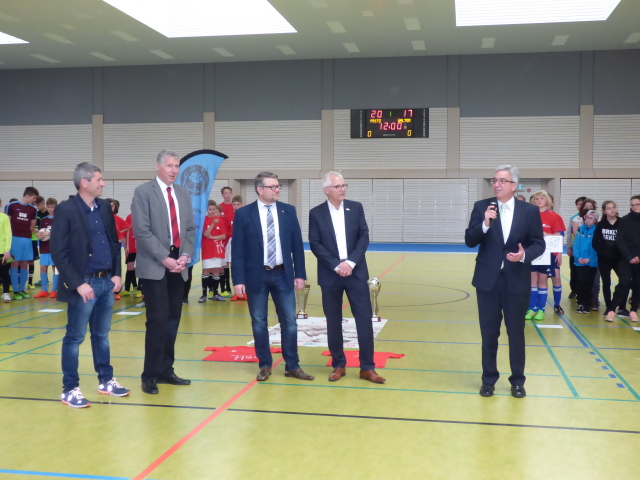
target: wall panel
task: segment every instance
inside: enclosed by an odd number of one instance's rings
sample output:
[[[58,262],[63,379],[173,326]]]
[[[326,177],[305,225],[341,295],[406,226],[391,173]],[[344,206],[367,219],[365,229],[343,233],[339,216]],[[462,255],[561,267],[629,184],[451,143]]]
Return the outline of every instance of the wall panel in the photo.
[[[373,196],[372,200],[373,206],[372,216],[368,218],[369,229],[376,234],[370,234],[370,241],[375,242],[399,242],[402,240],[403,224],[403,210],[404,196],[403,179],[373,179]]]
[[[595,115],[594,120],[594,136],[593,159],[594,168],[637,168],[640,164],[640,115]]]

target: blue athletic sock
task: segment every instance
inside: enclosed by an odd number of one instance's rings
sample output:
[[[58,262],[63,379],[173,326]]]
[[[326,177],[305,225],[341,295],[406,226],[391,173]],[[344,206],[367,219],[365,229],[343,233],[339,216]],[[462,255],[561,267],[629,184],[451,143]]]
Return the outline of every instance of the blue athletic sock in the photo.
[[[19,292],[24,292],[25,290],[29,274],[28,269],[22,269],[20,270],[19,279]]]
[[[11,268],[10,271],[11,284],[13,288],[14,293],[18,293],[20,291],[19,288],[19,276],[18,269],[16,268]]]
[[[543,311],[545,310],[548,294],[548,288],[539,288],[538,291],[538,308]]]
[[[53,276],[53,280],[52,293],[53,291],[57,292],[59,275],[58,274],[54,274]]]
[[[556,306],[560,305],[561,300],[562,296],[562,286],[554,286],[553,289],[554,302],[554,306]]]
[[[529,304],[529,310],[536,310],[536,306],[538,301],[538,288],[536,287],[531,287],[530,301]]]
[[[40,275],[40,279],[41,283],[42,291],[48,291],[48,276],[46,272],[41,272]]]

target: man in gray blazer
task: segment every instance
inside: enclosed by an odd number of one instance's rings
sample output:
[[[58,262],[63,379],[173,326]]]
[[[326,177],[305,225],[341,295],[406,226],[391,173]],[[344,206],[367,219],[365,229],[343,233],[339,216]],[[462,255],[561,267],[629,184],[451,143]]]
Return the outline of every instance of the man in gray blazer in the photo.
[[[177,385],[189,385],[191,381],[177,376],[173,370],[175,342],[181,315],[184,284],[188,276],[187,266],[194,252],[195,236],[195,227],[189,191],[174,183],[179,172],[180,161],[177,153],[163,149],[158,155],[156,165],[158,173],[156,178],[136,188],[132,205],[132,224],[137,243],[136,272],[143,281],[147,320],[146,326],[144,370],[141,377],[143,393],[158,394],[157,383]]]

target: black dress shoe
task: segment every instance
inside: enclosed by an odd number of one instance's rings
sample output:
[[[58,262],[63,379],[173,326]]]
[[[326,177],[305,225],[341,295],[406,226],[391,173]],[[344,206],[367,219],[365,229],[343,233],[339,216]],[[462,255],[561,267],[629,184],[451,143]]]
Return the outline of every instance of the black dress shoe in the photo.
[[[511,393],[513,397],[518,398],[523,398],[526,396],[526,392],[524,386],[520,385],[512,385],[511,389]]]
[[[159,393],[158,386],[157,388],[157,383],[154,381],[143,381],[142,384],[142,391],[145,393],[154,395]]]
[[[191,384],[191,380],[185,379],[179,377],[174,373],[167,377],[159,378],[156,383],[165,384],[175,385],[182,386],[189,385]]]
[[[489,397],[493,396],[494,391],[496,386],[487,384],[482,384],[479,394],[484,397]]]

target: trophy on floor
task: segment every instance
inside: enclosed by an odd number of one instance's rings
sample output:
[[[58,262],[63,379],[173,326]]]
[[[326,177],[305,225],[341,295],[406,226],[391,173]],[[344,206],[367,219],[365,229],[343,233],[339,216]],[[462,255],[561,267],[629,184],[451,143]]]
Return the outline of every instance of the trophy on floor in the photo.
[[[306,310],[307,302],[310,290],[310,286],[305,284],[305,286],[300,290],[295,292],[296,300],[298,307],[298,312],[295,319],[308,319],[308,315],[305,310]]]
[[[380,281],[376,278],[372,278],[368,283],[370,294],[371,301],[373,312],[372,317],[372,321],[380,322],[381,320],[379,313],[378,297],[381,287]]]

